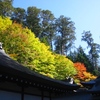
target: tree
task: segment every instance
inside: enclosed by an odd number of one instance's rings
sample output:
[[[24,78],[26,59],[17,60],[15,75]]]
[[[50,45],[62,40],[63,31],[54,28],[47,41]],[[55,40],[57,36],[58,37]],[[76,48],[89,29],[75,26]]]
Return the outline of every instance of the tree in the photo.
[[[60,54],[64,54],[62,55],[67,54],[68,50],[70,49],[72,45],[74,40],[75,40],[75,30],[74,23],[71,21],[69,20],[71,19],[63,16],[61,16],[57,19],[56,20],[55,22],[56,26],[56,30],[57,30],[55,42],[55,51]]]
[[[10,19],[6,17],[1,17],[0,15],[0,33],[8,28],[12,23]]]
[[[14,8],[13,15],[12,13],[11,20],[12,18],[13,22],[15,22],[19,23],[24,24],[24,23],[26,19],[26,13],[25,9],[21,8]]]
[[[12,4],[13,0],[0,0],[0,16],[11,16],[12,10],[13,12],[13,8]]]
[[[9,54],[10,57],[17,61],[21,64],[29,68],[34,71],[42,74],[52,78],[61,79],[65,78],[67,76],[73,76],[76,72],[76,71],[73,65],[73,62],[72,62],[64,56],[58,55],[55,54],[51,52],[49,46],[47,46],[43,43],[40,42],[38,38],[36,38],[33,32],[27,28],[23,28],[22,25],[21,25],[17,23],[12,23],[11,19],[5,18],[0,17],[0,23],[1,21],[0,30],[0,38],[1,42],[3,42],[4,46],[3,44],[6,53]],[[6,23],[8,24],[5,24]]]
[[[26,22],[25,25],[30,29],[31,29],[32,32],[34,32],[36,37],[40,37],[39,36],[41,32],[41,28],[40,25],[39,21],[40,23],[40,15],[41,9],[39,9],[35,7],[28,7],[27,10]]]
[[[44,37],[46,39],[48,43],[51,48],[52,51],[53,49],[53,44],[52,44],[55,31],[54,19],[55,19],[54,15],[50,12],[52,11],[46,10],[42,10],[40,15],[41,19],[40,24],[41,22],[41,27],[42,31],[39,36],[40,40],[45,43],[45,41],[43,41]]]
[[[86,67],[84,66],[85,65],[79,62],[75,62],[77,63],[74,63],[75,68],[76,68],[78,72],[79,73],[75,76],[81,80],[85,80],[83,79],[85,78],[83,73],[86,72]]]
[[[74,50],[73,53],[71,50],[67,56],[67,58],[68,58],[73,62],[75,63],[77,60],[78,52]]]
[[[98,61],[97,63],[99,57],[100,47],[100,45],[96,43],[94,43],[94,41],[92,37],[92,33],[91,35],[90,31],[86,31],[88,32],[83,32],[82,35],[82,41],[84,41],[88,44],[88,48],[90,48],[89,53],[89,57],[91,62],[94,67],[94,71],[95,69],[98,70],[98,63],[97,65]]]
[[[65,77],[72,77],[77,74],[77,72],[75,68],[74,69],[74,65],[72,61],[67,58],[65,58],[67,57],[62,55],[56,54],[55,55],[55,61],[56,71],[58,75],[57,74],[56,79],[58,79],[63,80],[67,78]]]
[[[45,46],[45,44],[41,43],[37,37],[36,39],[34,33],[31,32],[28,28],[24,28],[19,24],[14,23],[12,24],[13,23],[9,20],[4,18],[2,19],[1,20],[2,23],[0,27],[0,31],[1,29],[0,34],[0,41],[3,42],[4,45],[3,45],[6,52],[8,54],[15,60],[19,62],[21,64],[35,71],[45,75],[49,77],[54,78],[56,74],[54,63],[54,57],[52,53],[52,52],[49,51],[49,47]],[[5,22],[9,22],[9,26],[8,23],[6,27],[6,25]],[[3,25],[4,23],[5,25]],[[3,27],[5,28],[2,28]]]
[[[76,50],[78,51],[70,52],[70,53],[67,57],[71,59],[74,63],[76,62],[80,62],[84,64],[86,66],[87,70],[88,71],[92,73],[93,73],[93,66],[87,54],[86,54],[81,46],[80,45],[78,49]]]
[[[89,81],[97,78],[95,77],[97,76],[92,75],[91,73],[87,72],[87,70],[84,64],[79,62],[75,62],[77,63],[74,63],[75,68],[76,68],[78,73],[77,74],[76,76],[75,74],[75,78],[79,79],[81,81]]]

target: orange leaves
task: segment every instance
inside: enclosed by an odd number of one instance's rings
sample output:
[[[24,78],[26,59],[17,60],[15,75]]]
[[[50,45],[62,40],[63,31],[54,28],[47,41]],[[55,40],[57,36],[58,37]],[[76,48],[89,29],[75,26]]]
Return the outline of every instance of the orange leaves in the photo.
[[[85,77],[85,81],[90,81],[91,80],[96,79],[96,76],[95,76],[88,72],[83,72],[83,73]]]
[[[86,71],[86,69],[85,65],[79,62],[75,63],[74,64],[74,65],[78,71],[83,72],[81,71]]]
[[[86,67],[84,66],[85,65],[79,62],[76,63],[74,63],[75,68],[76,68],[78,73],[77,73],[76,77],[82,80],[84,80],[85,77],[84,76],[83,72],[87,71],[86,70]]]
[[[75,62],[77,63],[74,63],[74,66],[77,70],[77,75],[74,77],[76,78],[80,79],[78,80],[87,81],[92,80],[96,78],[97,77],[91,74],[92,73],[87,72],[87,70],[84,64],[79,62]]]

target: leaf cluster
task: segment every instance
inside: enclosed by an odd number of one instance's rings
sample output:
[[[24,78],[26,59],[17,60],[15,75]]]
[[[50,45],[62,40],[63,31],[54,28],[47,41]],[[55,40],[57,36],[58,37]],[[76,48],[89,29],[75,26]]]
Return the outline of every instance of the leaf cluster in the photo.
[[[97,77],[92,74],[88,72],[87,71],[87,70],[84,64],[79,62],[75,62],[77,63],[74,63],[74,67],[76,68],[78,73],[77,74],[76,76],[75,74],[75,78],[80,80],[81,81],[89,81],[95,79],[97,79],[95,78]]]

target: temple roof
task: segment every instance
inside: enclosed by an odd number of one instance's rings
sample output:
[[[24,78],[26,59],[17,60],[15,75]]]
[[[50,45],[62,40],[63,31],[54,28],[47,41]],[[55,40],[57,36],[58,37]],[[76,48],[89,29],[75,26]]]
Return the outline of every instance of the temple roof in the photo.
[[[95,83],[91,89],[90,88],[89,92],[96,93],[100,93],[100,76],[99,76],[94,80],[95,82]]]

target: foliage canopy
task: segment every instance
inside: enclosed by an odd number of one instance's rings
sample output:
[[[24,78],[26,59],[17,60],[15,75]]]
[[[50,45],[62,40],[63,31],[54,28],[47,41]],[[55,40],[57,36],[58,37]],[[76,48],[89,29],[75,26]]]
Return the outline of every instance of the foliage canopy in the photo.
[[[7,54],[11,55],[9,56],[11,57],[20,63],[24,65],[32,70],[33,70],[49,77],[53,78],[62,79],[66,77],[68,75],[72,75],[76,74],[75,68],[73,67],[73,63],[68,59],[66,57],[54,54],[49,50],[49,46],[47,46],[43,43],[40,42],[38,38],[37,39],[32,31],[27,28],[23,28],[22,25],[16,23],[12,23],[11,19],[5,18],[0,17],[1,23],[2,23],[0,27],[0,39],[4,44],[4,48]],[[5,24],[6,23],[8,24]],[[60,71],[57,71],[58,70]]]

